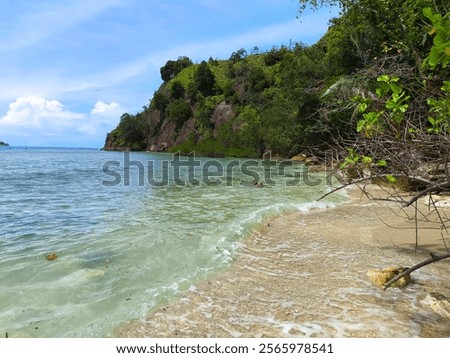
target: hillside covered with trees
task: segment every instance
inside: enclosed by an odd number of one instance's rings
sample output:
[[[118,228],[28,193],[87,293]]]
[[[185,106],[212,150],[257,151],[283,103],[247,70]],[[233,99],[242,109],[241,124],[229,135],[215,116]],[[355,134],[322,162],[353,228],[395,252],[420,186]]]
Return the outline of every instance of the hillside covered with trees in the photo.
[[[210,59],[195,64],[187,56],[168,61],[160,70],[163,83],[140,113],[133,114],[123,113],[118,126],[106,136],[105,150],[137,150],[194,152],[208,156],[260,157],[268,150],[281,157],[290,157],[301,152],[307,152],[317,155],[332,147],[346,151],[347,165],[365,161],[350,148],[362,138],[377,138],[388,135],[398,139],[406,134],[410,139],[423,133],[447,138],[450,130],[449,67],[450,50],[449,39],[449,14],[444,1],[422,0],[323,0],[314,1],[299,0],[299,20],[305,8],[332,4],[341,6],[341,15],[330,22],[329,31],[315,44],[309,47],[298,41],[262,52],[256,47],[250,51],[240,49],[224,60]],[[372,149],[358,144],[357,149],[370,154]],[[388,158],[384,157],[377,162],[382,166]]]

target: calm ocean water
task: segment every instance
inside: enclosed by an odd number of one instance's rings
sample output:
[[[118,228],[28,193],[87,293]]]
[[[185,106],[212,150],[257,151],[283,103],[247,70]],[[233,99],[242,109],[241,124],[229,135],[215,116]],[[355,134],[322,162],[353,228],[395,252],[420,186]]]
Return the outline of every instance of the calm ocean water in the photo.
[[[142,163],[143,169],[136,162],[124,168],[128,160],[123,153],[81,149],[65,149],[0,147],[0,336],[8,332],[10,337],[106,337],[114,335],[114,330],[122,323],[145,316],[147,312],[175,297],[201,280],[227,267],[244,236],[269,216],[282,212],[334,205],[346,199],[336,196],[320,203],[314,202],[325,190],[325,182],[318,186],[305,185],[301,180],[295,186],[286,186],[285,181],[292,181],[301,170],[299,165],[272,172],[274,183],[260,188],[251,185],[256,172],[264,180],[266,173],[259,160],[244,168],[234,165],[233,174],[217,170],[228,166],[232,160],[222,159],[205,168],[206,158],[196,158],[202,163],[191,172],[185,168],[180,169],[180,178],[197,178],[199,183],[175,183],[170,179],[168,185],[155,186],[148,183],[148,166],[153,163],[158,181],[162,179],[161,163],[173,157],[167,154],[131,153],[129,160]],[[202,181],[204,172],[215,173],[210,183]],[[56,252],[59,258],[50,262],[44,257],[51,252]],[[102,170],[106,162],[110,172]],[[170,171],[169,178],[174,180],[174,173]],[[317,174],[311,179],[324,178]]]

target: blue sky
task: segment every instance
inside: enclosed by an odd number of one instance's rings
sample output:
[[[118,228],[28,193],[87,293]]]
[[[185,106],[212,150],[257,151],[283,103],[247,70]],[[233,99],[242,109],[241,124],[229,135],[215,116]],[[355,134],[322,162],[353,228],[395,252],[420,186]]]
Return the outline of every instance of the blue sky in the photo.
[[[14,145],[102,147],[106,134],[116,126],[123,112],[135,113],[141,110],[161,83],[159,69],[167,60],[186,55],[196,62],[210,58],[225,59],[241,47],[249,51],[256,45],[261,50],[269,49],[274,45],[288,44],[290,40],[312,44],[326,32],[329,18],[338,12],[325,9],[303,14],[300,22],[297,18],[298,0],[175,0],[171,1],[153,0],[0,0],[0,139]]]

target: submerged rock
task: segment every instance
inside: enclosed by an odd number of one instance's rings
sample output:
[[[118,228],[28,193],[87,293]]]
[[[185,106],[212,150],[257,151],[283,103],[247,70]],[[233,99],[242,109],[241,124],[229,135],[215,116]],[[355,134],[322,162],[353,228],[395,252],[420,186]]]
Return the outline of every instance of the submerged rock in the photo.
[[[51,261],[56,260],[58,258],[57,254],[53,252],[54,253],[50,253],[46,255],[46,260]]]
[[[292,161],[303,162],[307,159],[307,156],[303,154],[299,154],[297,155],[296,155],[292,157],[291,158]]]
[[[367,276],[372,283],[382,288],[386,283],[397,275],[406,270],[408,268],[400,267],[390,267],[382,269],[372,269],[367,272]],[[407,274],[392,285],[392,287],[402,288],[408,285],[411,281],[410,274]]]
[[[441,294],[437,293],[429,293],[426,297],[421,303],[427,306],[428,306],[440,315],[444,317],[450,318],[450,298],[448,298]]]
[[[319,160],[317,158],[310,156],[306,156],[305,154],[301,154],[301,153],[292,157],[291,156],[291,160],[297,162],[301,162],[308,166],[320,165],[321,164]]]

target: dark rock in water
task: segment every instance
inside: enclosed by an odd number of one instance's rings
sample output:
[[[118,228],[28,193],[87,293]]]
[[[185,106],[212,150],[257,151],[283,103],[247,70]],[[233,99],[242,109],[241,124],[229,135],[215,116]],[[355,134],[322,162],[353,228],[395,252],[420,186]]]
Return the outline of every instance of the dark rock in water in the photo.
[[[56,253],[50,253],[46,255],[46,260],[51,261],[53,261],[57,259],[58,257]]]

